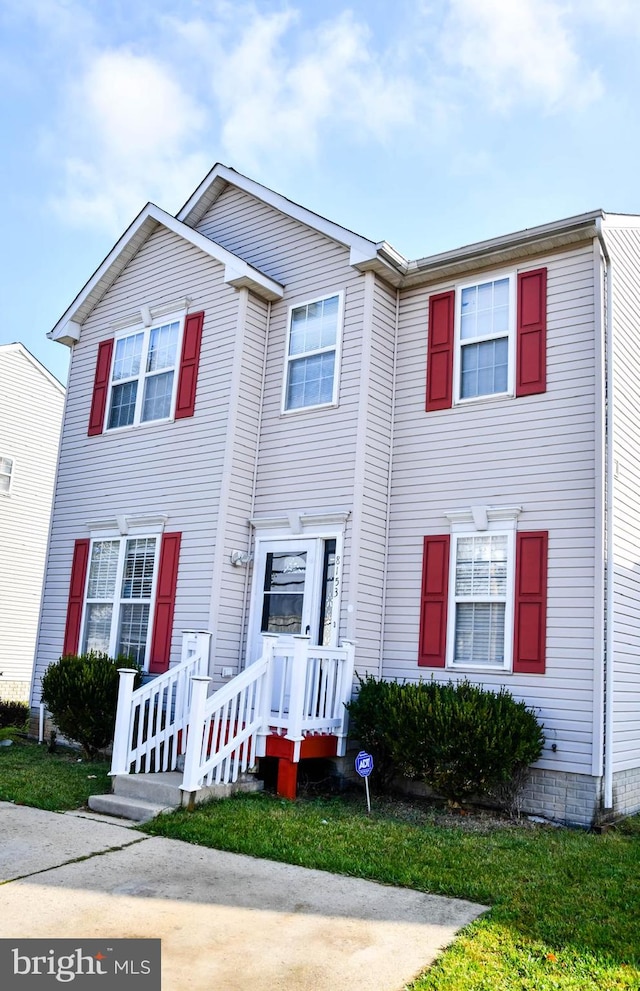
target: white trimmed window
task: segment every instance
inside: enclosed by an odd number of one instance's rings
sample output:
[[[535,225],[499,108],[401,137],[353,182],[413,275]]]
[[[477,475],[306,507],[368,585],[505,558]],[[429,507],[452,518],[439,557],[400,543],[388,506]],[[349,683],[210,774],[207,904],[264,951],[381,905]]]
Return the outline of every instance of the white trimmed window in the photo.
[[[133,332],[126,332],[116,337],[111,375],[109,406],[107,425],[108,430],[146,422],[169,419],[174,413],[177,382],[177,370],[182,332],[182,319],[176,318],[154,326],[141,328]]]
[[[151,611],[154,598],[158,558],[159,537],[154,535],[92,540],[85,599],[82,638],[82,652],[95,651],[105,652],[112,656],[127,656],[144,666],[147,658],[151,628]]]
[[[512,596],[513,583],[510,579],[513,565],[513,534],[503,533],[455,534],[452,540],[452,566],[454,579],[452,583],[452,613],[454,619],[449,658],[451,666],[506,667],[510,666],[510,644],[506,631],[512,628],[507,619],[513,612]]]
[[[493,280],[459,287],[456,311],[456,402],[485,396],[510,395],[514,390],[515,318],[515,277],[510,274]]]
[[[342,317],[342,293],[311,301],[291,308],[289,318],[283,404],[284,411],[288,411],[337,404],[338,391],[339,359]]]
[[[14,460],[7,456],[0,456],[0,494],[10,494],[13,470],[14,466]]]

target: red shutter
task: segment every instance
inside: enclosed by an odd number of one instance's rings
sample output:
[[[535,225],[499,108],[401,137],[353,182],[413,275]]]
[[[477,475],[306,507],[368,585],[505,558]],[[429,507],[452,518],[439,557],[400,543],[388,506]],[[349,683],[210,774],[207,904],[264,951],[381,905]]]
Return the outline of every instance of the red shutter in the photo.
[[[77,654],[79,646],[80,629],[81,625],[90,543],[89,539],[77,539],[75,543],[72,562],[70,585],[63,648],[63,654]]]
[[[176,402],[175,419],[193,416],[195,407],[196,391],[204,312],[199,312],[187,315],[185,322]]]
[[[518,274],[517,329],[516,389],[517,397],[546,392],[546,368],[547,268]]]
[[[513,672],[543,674],[545,669],[547,593],[547,566],[548,534],[545,530],[537,532],[518,532],[516,536],[516,563]]]
[[[110,339],[99,343],[93,392],[88,431],[89,436],[101,434],[104,428],[104,421],[107,403],[109,387],[112,355],[114,340]]]
[[[448,590],[449,556],[450,539],[448,535],[424,537],[424,544],[418,664],[422,666],[445,667]]]
[[[181,533],[166,533],[162,536],[153,628],[149,669],[150,673],[159,674],[167,670],[169,665],[179,559]]]
[[[429,308],[427,364],[427,386],[426,411],[450,408],[452,404],[453,368],[455,291],[450,291],[429,297]]]

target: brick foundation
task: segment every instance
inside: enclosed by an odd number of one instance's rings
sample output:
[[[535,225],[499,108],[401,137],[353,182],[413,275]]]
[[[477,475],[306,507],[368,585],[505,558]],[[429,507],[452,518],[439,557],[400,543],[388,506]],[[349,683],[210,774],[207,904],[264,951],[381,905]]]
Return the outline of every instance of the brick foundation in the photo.
[[[0,699],[7,701],[12,701],[29,702],[30,690],[30,682],[24,681],[10,681],[0,680]]]

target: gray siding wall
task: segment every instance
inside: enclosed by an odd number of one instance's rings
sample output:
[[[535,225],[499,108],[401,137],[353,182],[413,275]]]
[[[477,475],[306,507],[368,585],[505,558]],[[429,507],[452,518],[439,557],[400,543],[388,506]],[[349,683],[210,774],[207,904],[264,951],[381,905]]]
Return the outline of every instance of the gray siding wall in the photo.
[[[223,267],[176,235],[161,227],[150,237],[86,321],[72,357],[67,408],[58,479],[41,630],[37,654],[37,674],[58,657],[62,648],[74,539],[90,536],[85,524],[90,520],[124,514],[167,513],[166,530],[183,532],[171,659],[179,659],[182,629],[209,629],[212,575],[220,493],[226,456],[232,370],[236,351],[239,293],[223,283]],[[140,305],[161,306],[190,296],[190,311],[205,311],[195,416],[164,424],[150,424],[88,438],[87,429],[98,344],[113,335],[112,324],[138,323]],[[33,704],[40,698],[38,683]]]
[[[616,772],[640,766],[640,408],[639,393],[640,371],[640,343],[638,335],[640,324],[640,229],[615,227],[618,221],[612,220],[613,228],[606,226],[606,238],[612,260],[613,282],[613,361],[614,391],[613,396],[614,524],[614,716],[613,767]]]
[[[501,683],[537,709],[544,723],[548,744],[539,767],[591,774],[593,707],[595,511],[595,373],[593,257],[590,244],[583,249],[527,261],[522,270],[548,266],[548,385],[546,394],[516,399],[489,400],[443,411],[425,413],[425,370],[429,294],[454,288],[451,282],[405,292],[401,298],[398,356],[384,665],[384,677],[402,679],[430,678],[433,669],[417,667],[423,535],[450,532],[443,512],[478,505],[522,505],[518,529],[549,531],[547,670],[544,676],[500,674],[469,675],[471,679],[496,689]],[[449,679],[449,672],[433,671],[435,678]]]
[[[2,620],[2,636],[0,640],[0,697],[28,698],[32,673],[59,440],[64,401],[64,388],[50,379],[27,354],[16,348],[2,348],[0,354],[0,455],[15,459],[10,494],[0,494],[0,616]]]

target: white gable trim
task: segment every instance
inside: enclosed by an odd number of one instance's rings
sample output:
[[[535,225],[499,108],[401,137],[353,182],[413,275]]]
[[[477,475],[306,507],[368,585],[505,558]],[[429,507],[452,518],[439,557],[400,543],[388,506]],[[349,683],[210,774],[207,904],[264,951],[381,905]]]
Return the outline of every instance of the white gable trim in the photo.
[[[336,242],[350,248],[350,264],[357,267],[382,260],[402,267],[406,260],[383,242],[378,244],[339,225],[290,200],[265,186],[221,164],[217,164],[205,178],[177,215],[177,219],[190,226],[196,226],[227,185],[231,185],[246,192],[289,217],[321,233]]]
[[[283,287],[234,254],[183,223],[150,202],[122,236],[61,318],[47,336],[51,339],[70,346],[78,340],[81,325],[150,235],[160,226],[178,235],[223,265],[225,269],[224,278],[227,283],[235,288],[247,287],[264,299],[273,300],[283,298]]]

